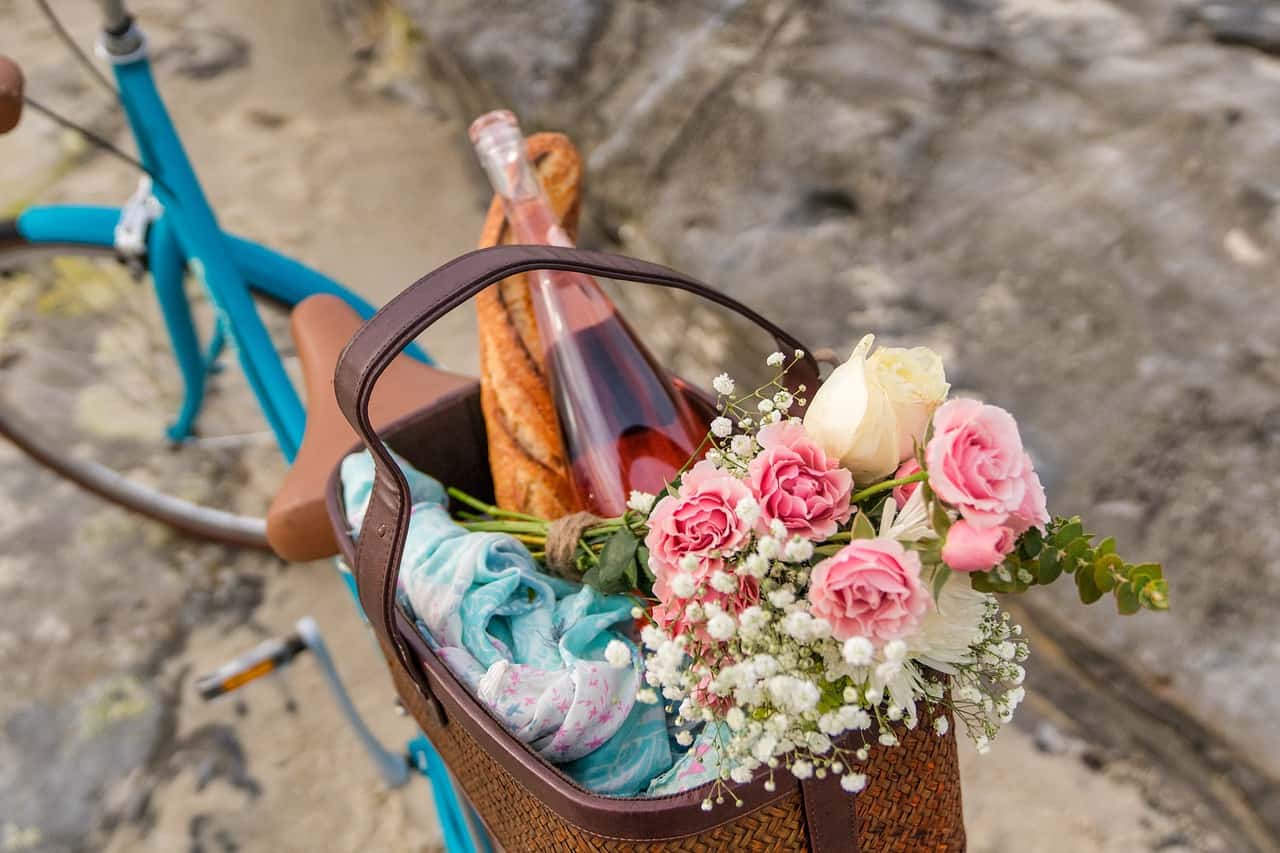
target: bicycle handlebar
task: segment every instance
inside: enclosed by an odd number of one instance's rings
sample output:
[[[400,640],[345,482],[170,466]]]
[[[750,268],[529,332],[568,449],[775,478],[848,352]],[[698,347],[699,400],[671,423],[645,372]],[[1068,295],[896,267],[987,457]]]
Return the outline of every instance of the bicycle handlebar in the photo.
[[[23,104],[24,77],[18,64],[7,57],[0,56],[0,134],[7,133],[17,125],[21,116]]]

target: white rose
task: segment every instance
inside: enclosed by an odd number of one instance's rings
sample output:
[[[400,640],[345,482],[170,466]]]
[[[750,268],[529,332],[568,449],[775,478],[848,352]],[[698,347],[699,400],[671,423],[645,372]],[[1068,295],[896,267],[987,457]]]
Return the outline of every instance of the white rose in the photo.
[[[867,484],[892,474],[903,460],[913,455],[915,442],[922,440],[930,418],[949,390],[939,356],[926,348],[903,349],[884,348],[870,356],[875,337],[869,334],[860,341],[847,362],[835,369],[813,396],[803,422],[807,432],[831,456],[852,473],[856,483]]]
[[[900,462],[913,456],[916,443],[923,443],[925,434],[934,412],[946,397],[949,390],[941,358],[937,353],[926,347],[908,348],[880,348],[867,359],[867,366],[885,390],[895,414]]]

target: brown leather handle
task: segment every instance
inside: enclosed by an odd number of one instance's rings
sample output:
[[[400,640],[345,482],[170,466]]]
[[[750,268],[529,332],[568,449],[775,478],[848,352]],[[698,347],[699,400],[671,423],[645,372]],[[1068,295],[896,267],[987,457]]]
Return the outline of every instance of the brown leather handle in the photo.
[[[421,674],[394,626],[396,585],[409,515],[408,483],[372,427],[368,404],[376,381],[395,357],[429,326],[485,288],[512,275],[540,269],[557,269],[639,283],[647,283],[689,291],[732,310],[769,332],[785,350],[806,349],[799,341],[763,316],[721,292],[669,268],[633,258],[595,251],[547,246],[506,245],[477,250],[461,256],[427,274],[389,302],[356,333],[339,358],[335,376],[335,392],[340,409],[371,452],[375,466],[375,479],[356,548],[354,571],[361,604],[387,655],[393,656],[412,673]],[[808,354],[796,367],[803,367],[801,381],[816,387],[818,364]],[[424,698],[443,717],[442,710],[423,681]]]

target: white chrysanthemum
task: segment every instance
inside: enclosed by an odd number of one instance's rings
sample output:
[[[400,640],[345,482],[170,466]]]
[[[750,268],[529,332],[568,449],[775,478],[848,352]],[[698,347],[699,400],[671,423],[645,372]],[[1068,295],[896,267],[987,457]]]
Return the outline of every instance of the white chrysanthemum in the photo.
[[[687,747],[691,745],[693,741],[692,734],[686,730],[682,730],[676,734],[676,742],[681,746]]]
[[[739,500],[735,506],[735,513],[741,519],[743,523],[749,526],[754,525],[760,514],[760,507],[756,500],[750,496],[746,496]]]
[[[728,396],[733,393],[735,388],[735,381],[726,373],[722,373],[714,378],[712,384],[715,391],[719,394]]]
[[[730,446],[733,453],[744,458],[750,456],[753,450],[753,442],[750,436],[740,434],[734,436],[730,442]]]
[[[710,427],[712,434],[720,438],[727,438],[733,433],[733,425],[729,418],[721,416],[712,420]]]
[[[648,514],[651,510],[655,501],[655,495],[637,490],[631,490],[627,506],[631,509],[642,514]]]
[[[937,534],[933,529],[929,517],[927,506],[924,500],[924,489],[917,488],[901,509],[897,508],[896,502],[892,500],[886,501],[880,527],[880,537],[894,539],[900,542],[914,542],[926,539],[936,538]]]
[[[642,688],[636,692],[636,700],[645,704],[657,704],[658,700],[658,694],[651,688]]]
[[[605,651],[605,656],[606,660],[612,667],[620,669],[630,666],[632,662],[632,656],[631,651],[627,644],[619,640],[615,639],[609,642]]]
[[[758,552],[764,559],[769,560],[775,559],[780,555],[781,547],[778,539],[772,536],[764,536],[758,541],[757,548]]]
[[[645,646],[650,649],[655,650],[666,640],[664,633],[654,625],[648,624],[643,627],[641,631],[641,639]]]
[[[974,658],[971,646],[980,634],[980,626],[993,596],[973,590],[967,575],[954,572],[944,585],[934,606],[927,609],[914,634],[906,639],[909,656],[918,659],[932,668],[953,675],[957,666],[973,663]]]
[[[699,562],[696,556],[692,554],[686,554],[679,560],[678,565],[681,570],[685,572],[695,572],[699,567]]]
[[[782,366],[785,362],[785,357],[783,353],[779,351],[775,351],[766,358],[766,363],[768,366],[775,367]]]

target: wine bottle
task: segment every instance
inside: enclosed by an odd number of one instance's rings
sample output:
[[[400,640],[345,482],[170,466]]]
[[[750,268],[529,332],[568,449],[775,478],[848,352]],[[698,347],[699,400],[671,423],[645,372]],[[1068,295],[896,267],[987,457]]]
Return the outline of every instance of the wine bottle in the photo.
[[[601,516],[622,515],[631,489],[659,494],[699,448],[708,424],[693,411],[593,277],[571,271],[541,270],[528,275],[550,388],[574,484],[584,505]],[[470,136],[495,192],[502,198],[507,219],[518,244],[572,246],[549,204],[528,157],[524,138],[514,114],[497,110],[477,118],[470,127]]]

